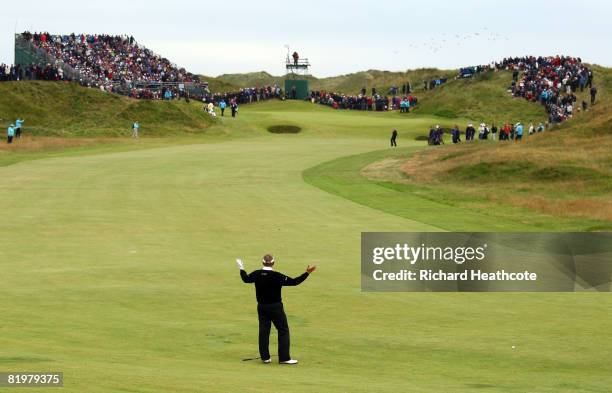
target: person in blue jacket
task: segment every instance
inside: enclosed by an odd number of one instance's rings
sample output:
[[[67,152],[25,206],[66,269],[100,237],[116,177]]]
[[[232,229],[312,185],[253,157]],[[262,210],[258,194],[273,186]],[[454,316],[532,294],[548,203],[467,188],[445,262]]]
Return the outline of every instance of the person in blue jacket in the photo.
[[[140,126],[138,121],[135,121],[132,126],[132,137],[134,138],[138,138],[139,136],[139,130]]]
[[[452,142],[455,144],[459,143],[461,142],[460,135],[460,131],[458,126],[456,124],[451,131],[452,138]]]
[[[17,139],[20,139],[21,135],[21,128],[24,121],[23,119],[17,119],[15,122],[15,135]]]
[[[522,140],[523,132],[523,127],[522,123],[518,122],[515,127],[515,141],[520,141]]]
[[[219,103],[219,107],[221,111],[221,116],[223,117],[224,115],[224,111],[227,106],[226,102],[222,99]]]
[[[15,128],[14,130],[15,125],[13,124],[12,124],[8,127],[7,134],[7,143],[10,144],[13,142],[13,138],[15,134]]]

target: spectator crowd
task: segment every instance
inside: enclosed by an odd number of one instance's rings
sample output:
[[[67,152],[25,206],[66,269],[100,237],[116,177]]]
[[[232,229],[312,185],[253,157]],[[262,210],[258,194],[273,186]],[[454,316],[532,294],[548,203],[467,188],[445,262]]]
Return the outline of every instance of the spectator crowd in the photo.
[[[275,98],[281,98],[282,92],[278,85],[247,88],[232,92],[220,93],[211,93],[199,77],[173,64],[168,60],[139,45],[132,36],[121,36],[89,34],[52,35],[46,32],[37,33],[23,32],[19,38],[34,52],[43,51],[48,62],[45,67],[35,64],[29,65],[24,69],[19,65],[0,65],[0,81],[15,81],[27,79],[66,81],[75,80],[83,85],[140,99],[159,99],[166,100],[183,98],[187,101],[193,98],[208,103],[220,104],[220,102],[242,104]],[[199,87],[195,93],[187,89],[187,85]],[[63,67],[73,71],[70,75],[65,75]]]
[[[593,83],[593,72],[584,64],[580,58],[565,56],[555,56],[541,57],[528,56],[524,57],[506,58],[500,62],[492,64],[461,68],[458,77],[462,78],[471,77],[481,72],[507,70],[512,71],[512,81],[509,91],[516,97],[521,97],[529,101],[541,103],[546,108],[549,124],[559,123],[573,116],[577,106],[577,98],[575,93],[588,87],[591,98],[591,106],[595,103],[597,90]],[[579,105],[582,110],[586,110],[589,104],[583,100]]]
[[[48,33],[35,33],[23,32],[20,37],[26,42],[30,43],[34,49],[42,49],[53,59],[69,66],[80,74],[81,82],[91,87],[95,87],[105,91],[118,92],[127,86],[166,83],[200,82],[198,77],[173,64],[167,59],[154,53],[136,42],[134,37],[91,34],[52,35]]]
[[[238,104],[243,104],[262,101],[265,100],[282,98],[282,90],[276,84],[271,86],[257,87],[239,89],[238,91],[221,93],[209,93],[203,98],[207,102],[213,102],[216,106],[222,101],[227,102],[235,101]]]
[[[243,104],[273,98],[282,98],[282,90],[277,86],[252,87],[226,93],[211,93],[198,77],[137,43],[133,36],[86,34],[54,35],[47,33],[35,33],[25,32],[19,35],[19,40],[26,43],[33,51],[46,53],[46,63],[23,66],[0,64],[0,81],[16,81],[25,79],[59,81],[77,79],[83,85],[142,99],[155,99],[194,98],[217,104],[221,101]],[[593,73],[579,58],[564,56],[534,57],[510,57],[490,64],[460,68],[458,78],[467,78],[483,72],[507,70],[512,72],[512,83],[508,89],[513,96],[540,103],[545,107],[551,124],[558,123],[572,117],[576,110],[586,110],[589,104],[585,101],[577,102],[576,92],[588,88],[591,95],[591,106],[595,102],[597,90],[593,84]],[[368,96],[364,87],[359,95],[349,95],[336,92],[312,91],[310,97],[312,102],[340,109],[375,111],[397,110],[406,114],[419,103],[409,82],[400,87],[392,86],[387,95],[379,94],[374,87]],[[423,81],[425,89],[431,89],[446,82],[446,77]],[[186,88],[187,84],[199,87],[194,92]]]
[[[35,64],[29,65],[23,68],[19,65],[12,65],[0,64],[0,81],[40,80],[59,81],[64,80],[63,70],[48,63],[45,67]]]
[[[318,91],[312,91],[310,96],[311,102],[318,104],[330,106],[335,109],[342,109],[372,111],[377,111],[400,110],[401,113],[407,113],[418,104],[418,100],[414,95],[410,94],[399,96],[396,95],[390,96],[378,94],[374,88],[371,96],[367,96],[364,88],[359,95],[348,95],[334,92]]]
[[[455,125],[448,131],[450,135],[453,144],[462,143],[461,136],[463,134],[466,142],[471,142],[475,140],[478,133],[478,141],[491,140],[510,141],[519,142],[522,140],[525,130],[525,128],[521,122],[513,124],[505,123],[499,127],[495,124],[489,125],[483,122],[476,129],[472,123],[468,123],[463,133],[459,126]],[[444,135],[447,131],[438,125],[430,127],[428,141],[429,145],[439,145],[444,144]],[[543,132],[550,125],[540,122],[537,126],[530,122],[527,130],[528,135]]]

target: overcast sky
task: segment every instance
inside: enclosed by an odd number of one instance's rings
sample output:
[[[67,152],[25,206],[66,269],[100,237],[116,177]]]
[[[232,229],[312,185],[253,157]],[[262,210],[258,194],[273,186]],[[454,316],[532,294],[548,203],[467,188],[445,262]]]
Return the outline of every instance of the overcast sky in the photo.
[[[3,2],[0,17],[0,63],[13,62],[13,34],[15,30],[46,31],[53,33],[92,33],[131,34],[142,44],[192,72],[214,76],[221,74],[264,70],[276,75],[284,74],[285,44],[311,60],[314,76],[330,76],[370,69],[378,69],[396,71],[422,67],[454,68],[485,63],[508,56],[529,54],[544,55],[561,53],[582,57],[584,61],[612,66],[612,1],[601,0],[545,1],[531,0],[493,1],[489,0],[431,1],[345,0],[271,1],[234,0],[230,1],[184,0],[180,1],[108,0],[96,2],[65,0],[57,2],[31,0],[26,2],[10,1]]]

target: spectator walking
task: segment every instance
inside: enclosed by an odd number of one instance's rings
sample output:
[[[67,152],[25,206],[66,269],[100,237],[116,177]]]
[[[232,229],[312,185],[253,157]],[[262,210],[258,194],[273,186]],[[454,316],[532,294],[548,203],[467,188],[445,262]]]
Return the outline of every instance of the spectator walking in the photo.
[[[506,123],[503,128],[501,133],[500,134],[500,140],[509,140],[511,129],[510,125],[507,123]]]
[[[460,131],[458,125],[455,125],[451,131],[452,141],[455,145],[456,144],[461,142],[460,135]]]
[[[21,138],[22,128],[22,124],[23,124],[25,120],[17,118],[15,122],[15,135],[17,139],[19,139]]]
[[[479,140],[483,140],[487,139],[487,128],[485,123],[484,122],[479,124]]]
[[[219,107],[221,111],[221,115],[223,118],[224,114],[224,111],[227,105],[225,101],[222,99],[219,103]]]
[[[13,140],[15,133],[15,128],[14,130],[15,125],[13,124],[12,124],[8,127],[7,132],[7,144],[11,144],[13,141]]]
[[[594,86],[593,85],[590,89],[591,105],[592,106],[594,105],[596,98],[597,92],[597,88]]]
[[[139,136],[139,123],[140,122],[136,121],[133,123],[132,130],[132,138],[138,138]]]
[[[519,142],[522,140],[523,132],[523,127],[522,123],[518,122],[515,127],[515,141]]]
[[[465,131],[466,141],[472,141],[474,138],[476,131],[472,123],[469,123]]]
[[[441,129],[439,125],[435,125],[437,126],[430,128],[428,143],[430,145],[437,145],[444,144],[443,137],[444,132],[442,128]]]

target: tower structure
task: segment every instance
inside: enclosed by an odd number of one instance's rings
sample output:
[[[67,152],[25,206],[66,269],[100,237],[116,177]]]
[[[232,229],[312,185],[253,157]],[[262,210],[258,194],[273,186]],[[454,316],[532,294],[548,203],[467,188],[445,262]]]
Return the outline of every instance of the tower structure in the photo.
[[[288,99],[297,99],[301,100],[306,99],[309,95],[309,90],[308,81],[310,64],[308,58],[300,58],[299,54],[295,51],[291,52],[288,45],[287,47],[287,55],[285,63],[286,68],[285,85],[285,92]]]

